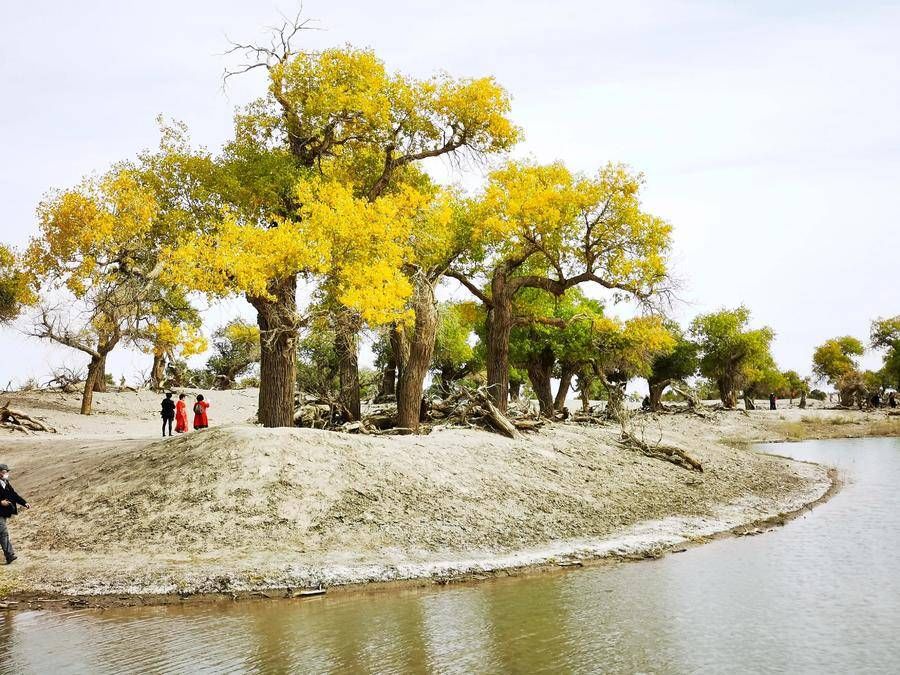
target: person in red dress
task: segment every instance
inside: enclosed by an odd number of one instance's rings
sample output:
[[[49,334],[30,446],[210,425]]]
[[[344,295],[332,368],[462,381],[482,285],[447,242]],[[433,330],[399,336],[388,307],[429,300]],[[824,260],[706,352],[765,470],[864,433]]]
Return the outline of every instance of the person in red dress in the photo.
[[[193,425],[194,429],[203,429],[208,427],[208,423],[207,410],[210,404],[204,400],[204,396],[201,394],[197,396],[196,401],[193,407],[194,415]]]
[[[175,431],[178,433],[185,433],[188,429],[188,420],[186,412],[185,394],[180,394],[178,402],[176,404],[176,424]]]

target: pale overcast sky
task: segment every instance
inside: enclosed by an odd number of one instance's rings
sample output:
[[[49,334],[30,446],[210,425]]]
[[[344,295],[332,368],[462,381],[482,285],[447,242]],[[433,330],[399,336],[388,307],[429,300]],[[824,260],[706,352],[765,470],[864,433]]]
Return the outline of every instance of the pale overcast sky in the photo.
[[[675,224],[674,272],[685,282],[676,316],[685,322],[698,312],[746,303],[757,322],[777,330],[774,352],[780,366],[809,373],[812,348],[826,338],[849,333],[866,340],[871,318],[900,313],[898,270],[900,190],[900,3],[811,1],[701,2],[573,2],[384,0],[380,2],[307,0],[304,13],[325,30],[306,34],[305,47],[347,44],[373,47],[391,68],[422,76],[441,69],[460,76],[492,74],[512,93],[514,117],[527,136],[517,153],[590,171],[610,160],[624,161],[647,174],[646,207]],[[157,142],[155,118],[159,113],[187,122],[196,141],[215,147],[229,135],[233,108],[263,93],[262,72],[232,80],[227,91],[220,89],[228,39],[255,41],[296,4],[223,0],[159,0],[154,3],[5,1],[0,12],[0,240],[22,246],[35,231],[34,207],[48,188],[65,186]],[[7,330],[0,333],[0,384],[44,373],[70,355]],[[111,360],[111,372],[132,378],[146,360],[123,352]],[[248,307],[237,299],[209,315],[223,317]],[[881,360],[870,354],[866,364],[876,366]]]

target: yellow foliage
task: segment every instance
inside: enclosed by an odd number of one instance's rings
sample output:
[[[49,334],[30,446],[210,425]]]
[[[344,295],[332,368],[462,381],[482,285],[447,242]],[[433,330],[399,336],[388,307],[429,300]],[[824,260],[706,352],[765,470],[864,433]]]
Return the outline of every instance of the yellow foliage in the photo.
[[[574,176],[560,163],[537,165],[526,163],[510,163],[505,167],[491,174],[489,183],[476,212],[475,240],[497,243],[511,251],[528,245],[527,239],[559,238],[571,224],[582,198],[577,191]]]
[[[12,250],[0,244],[0,321],[10,321],[16,317],[22,306],[31,305],[37,301],[37,296],[33,289],[32,279],[22,265],[21,261]]]
[[[277,226],[266,229],[239,222],[231,213],[225,213],[217,227],[208,232],[188,233],[179,244],[164,251],[164,279],[169,282],[212,295],[223,296],[239,292],[247,293],[251,297],[270,298],[269,283],[299,272],[314,274],[326,272],[331,255],[331,243],[326,232],[317,231],[311,224],[279,219]]]
[[[187,236],[182,243],[166,252],[166,280],[214,295],[242,292],[255,297],[272,299],[269,282],[300,273],[317,277],[341,304],[360,313],[364,321],[373,325],[409,319],[405,304],[411,292],[411,284],[403,268],[413,254],[414,232],[425,233],[428,223],[442,224],[450,218],[445,208],[431,208],[431,195],[407,186],[371,201],[357,196],[352,185],[317,177],[297,183],[295,189],[297,202],[302,205],[295,220],[277,220],[277,226],[266,229],[238,222],[227,213],[214,231]],[[424,237],[430,239],[438,230]]]
[[[260,331],[259,326],[238,321],[228,324],[225,328],[224,333],[226,338],[232,343],[247,344],[253,344],[258,343],[260,336]]]
[[[670,244],[671,226],[663,220],[641,210],[639,199],[642,175],[630,173],[623,165],[609,164],[593,177],[578,176],[559,163],[540,165],[526,162],[509,164],[491,174],[485,191],[472,210],[474,244],[484,251],[487,270],[503,261],[532,257],[535,265],[561,269],[567,274],[577,274],[587,268],[615,285],[640,289],[651,288],[665,277],[666,258]]]
[[[662,318],[655,316],[633,318],[624,322],[614,318],[602,317],[595,320],[595,329],[597,333],[598,360],[604,370],[624,372],[628,377],[647,376],[656,357],[670,352],[675,347],[676,339],[665,327]]]
[[[341,124],[341,135],[350,136],[368,135],[390,124],[389,78],[383,64],[372,51],[348,48],[330,49],[315,53],[299,53],[289,60],[275,65],[270,71],[270,91],[279,102],[283,101],[298,114],[287,124],[297,126],[291,130],[303,137],[313,136],[317,131],[330,125]]]
[[[158,209],[154,195],[140,184],[133,173],[127,169],[114,171],[97,180],[86,181],[76,189],[53,195],[38,206],[38,213],[41,236],[33,241],[26,254],[27,267],[37,276],[48,276],[62,280],[76,297],[81,297],[89,285],[111,270],[132,267],[162,233],[155,230],[155,219]]]
[[[508,118],[510,102],[507,92],[492,78],[456,79],[443,75],[424,80],[388,73],[382,61],[370,50],[356,49],[348,46],[315,53],[300,53],[270,68],[270,93],[280,109],[277,113],[257,111],[254,116],[261,127],[272,126],[276,115],[282,116],[287,132],[297,138],[311,139],[314,146],[305,149],[312,151],[328,145],[329,150],[339,154],[349,145],[356,147],[392,145],[397,153],[410,155],[434,150],[448,142],[456,147],[464,145],[478,152],[495,152],[507,149],[518,141],[519,131]],[[252,113],[241,120],[243,124],[254,117]]]
[[[149,327],[148,331],[148,352],[160,356],[177,351],[184,357],[190,357],[204,352],[208,347],[208,342],[201,332],[199,326],[192,324],[175,324],[168,319],[164,318]]]
[[[420,216],[429,207],[429,195],[406,186],[395,192],[377,198],[373,201],[355,196],[352,186],[337,182],[316,179],[297,184],[297,198],[303,205],[299,214],[301,227],[311,227],[317,231],[327,232],[329,246],[328,281],[335,298],[344,306],[359,312],[364,321],[374,326],[395,321],[407,321],[410,317],[404,306],[412,288],[403,268],[411,256],[411,234]]]

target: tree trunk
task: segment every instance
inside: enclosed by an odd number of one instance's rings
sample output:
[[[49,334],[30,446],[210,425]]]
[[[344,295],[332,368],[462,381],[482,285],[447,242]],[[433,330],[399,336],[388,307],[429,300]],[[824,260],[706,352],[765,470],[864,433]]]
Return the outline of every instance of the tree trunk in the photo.
[[[165,377],[165,356],[162,354],[154,354],[153,359],[153,364],[151,370],[150,379],[151,391],[158,392],[161,390],[163,381]]]
[[[492,306],[488,309],[486,326],[487,348],[487,381],[491,398],[500,411],[506,413],[508,406],[509,378],[509,343],[512,326],[512,301],[506,294],[506,282],[502,276],[496,275],[492,281]]]
[[[670,383],[669,379],[661,382],[648,382],[649,388],[650,410],[656,412],[661,410],[662,408],[661,398],[666,388]]]
[[[806,409],[807,405],[806,391],[802,391],[800,395],[800,399],[799,406],[800,409]]]
[[[855,391],[852,389],[847,389],[839,392],[839,401],[841,406],[848,407],[853,407],[854,401],[854,397]]]
[[[360,329],[360,323],[359,318],[355,313],[348,310],[339,310],[336,320],[335,348],[338,364],[339,390],[339,399],[349,417],[348,421],[357,421],[361,419],[360,391],[358,361],[358,333]]]
[[[395,386],[397,374],[397,365],[392,350],[382,374],[382,379],[379,394],[379,398],[392,397],[396,394]]]
[[[107,383],[105,366],[106,360],[106,354],[100,360],[98,371],[93,387],[93,392],[103,393],[107,392]]]
[[[96,385],[97,379],[103,372],[104,356],[92,356],[88,368],[87,375],[83,391],[80,414],[85,415],[90,415],[92,411],[92,400]]]
[[[736,398],[733,384],[731,378],[724,377],[717,380],[717,384],[723,406],[727,409],[733,409],[736,405]]]
[[[590,413],[590,393],[592,381],[586,367],[582,367],[577,375],[578,381],[578,391],[582,406],[581,410],[585,413]]]
[[[441,398],[446,399],[450,394],[452,385],[455,381],[456,370],[450,365],[443,365],[440,369],[438,383],[438,392]]]
[[[751,396],[745,393],[743,398],[744,400],[745,410],[755,410],[756,408],[755,404]]]
[[[557,411],[562,411],[568,394],[570,390],[572,381],[574,375],[574,371],[570,366],[563,365],[561,370],[559,386],[554,401],[554,409]]]
[[[553,420],[554,403],[551,385],[551,376],[555,358],[552,349],[545,347],[539,355],[527,364],[527,371],[535,393],[538,399],[541,416]]]
[[[294,425],[294,393],[296,386],[297,331],[296,298],[296,274],[270,284],[269,291],[276,299],[248,298],[257,311],[257,320],[260,330],[260,384],[258,410],[258,420],[264,427],[288,427]]]
[[[613,420],[622,421],[624,413],[624,407],[625,389],[627,382],[618,382],[610,381],[604,378],[603,383],[608,395],[606,410],[606,417]]]
[[[522,382],[519,380],[509,380],[509,396],[512,401],[518,401],[520,397],[521,388]]]
[[[415,312],[415,320],[412,337],[409,343],[409,352],[398,382],[397,393],[398,426],[418,432],[424,384],[424,380],[430,366],[435,344],[435,340],[438,321],[437,305],[434,295],[434,287],[429,281],[417,274],[414,278],[414,288],[413,305]]]

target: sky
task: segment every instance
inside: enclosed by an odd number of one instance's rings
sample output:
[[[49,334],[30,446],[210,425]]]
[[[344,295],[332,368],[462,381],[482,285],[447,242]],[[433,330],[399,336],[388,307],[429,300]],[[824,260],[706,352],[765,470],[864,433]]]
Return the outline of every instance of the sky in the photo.
[[[422,77],[442,70],[458,76],[493,75],[512,94],[514,119],[526,134],[515,156],[564,161],[575,170],[592,172],[611,160],[624,162],[645,174],[644,207],[674,224],[672,272],[682,283],[673,315],[684,323],[700,312],[747,304],[754,326],[769,325],[777,331],[772,350],[780,366],[810,373],[813,347],[830,337],[848,334],[867,340],[871,319],[900,313],[897,266],[900,232],[900,3],[808,1],[704,2],[664,1],[646,2],[415,1],[307,0],[303,11],[319,30],[304,33],[300,47],[310,49],[347,44],[373,48],[391,69]],[[22,247],[36,232],[35,207],[47,189],[64,188],[158,143],[157,115],[186,122],[194,141],[214,149],[229,137],[234,109],[265,92],[264,72],[257,70],[222,85],[223,68],[239,63],[225,54],[230,40],[248,42],[266,40],[266,28],[297,12],[299,4],[224,0],[71,3],[34,0],[29,3],[3,3],[0,18],[0,241]],[[13,329],[0,330],[0,387],[32,377],[43,379],[53,366],[84,360],[70,350],[39,343]],[[110,359],[109,371],[132,381],[149,368],[148,357],[118,349]],[[253,318],[246,301],[234,299],[208,309],[209,331],[236,313]],[[432,167],[437,175],[475,187],[484,179],[480,171],[456,177],[440,162]],[[877,368],[880,356],[869,353],[863,364]]]

